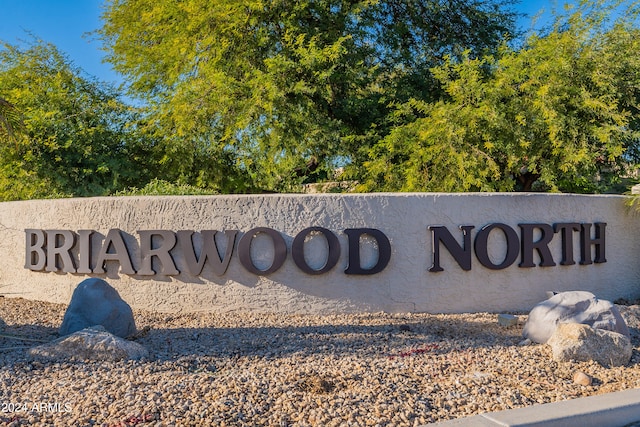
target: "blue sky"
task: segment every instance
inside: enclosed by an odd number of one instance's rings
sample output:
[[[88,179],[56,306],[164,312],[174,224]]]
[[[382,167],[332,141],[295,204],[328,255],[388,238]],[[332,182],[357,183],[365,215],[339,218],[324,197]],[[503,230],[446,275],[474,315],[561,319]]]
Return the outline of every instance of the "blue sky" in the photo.
[[[102,0],[0,0],[0,40],[13,44],[31,40],[30,32],[35,37],[54,44],[72,60],[76,66],[81,67],[85,72],[102,80],[116,83],[120,81],[119,76],[111,70],[110,65],[102,62],[104,52],[100,50],[100,42],[88,34],[101,26]],[[556,2],[555,0],[531,1],[522,0],[517,9],[532,16],[542,9],[548,12]],[[524,30],[529,28],[530,18],[526,18],[520,21],[520,27]]]
[[[100,49],[100,42],[93,37],[86,34],[101,27],[102,0],[0,0],[0,40],[13,44],[32,40],[30,33],[37,38],[55,45],[71,59],[75,65],[80,67],[87,73],[104,81],[117,82],[119,78],[116,73],[112,71],[110,65],[102,63],[104,53]]]

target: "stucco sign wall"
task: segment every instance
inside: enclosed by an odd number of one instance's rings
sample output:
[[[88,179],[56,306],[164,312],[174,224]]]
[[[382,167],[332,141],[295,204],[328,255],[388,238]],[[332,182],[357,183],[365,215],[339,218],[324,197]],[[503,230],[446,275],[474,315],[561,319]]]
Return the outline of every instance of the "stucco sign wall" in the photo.
[[[634,259],[640,251],[640,239],[635,239],[640,221],[625,205],[625,197],[546,194],[448,194],[418,193],[410,194],[338,195],[287,195],[95,198],[0,203],[0,294],[67,303],[75,286],[86,277],[103,277],[134,307],[162,311],[270,311],[312,313],[355,311],[407,311],[450,312],[528,310],[545,297],[545,291],[586,290],[606,299],[640,296],[640,269]]]

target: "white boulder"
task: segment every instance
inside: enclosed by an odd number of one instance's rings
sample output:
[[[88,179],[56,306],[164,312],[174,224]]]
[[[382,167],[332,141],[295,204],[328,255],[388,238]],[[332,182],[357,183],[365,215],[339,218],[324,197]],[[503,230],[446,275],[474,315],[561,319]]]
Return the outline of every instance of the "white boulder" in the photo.
[[[33,357],[39,359],[62,361],[84,360],[115,361],[131,359],[137,360],[148,357],[148,352],[146,348],[137,343],[120,338],[108,332],[101,326],[90,327],[53,341],[30,349],[29,354]]]
[[[633,349],[629,338],[619,333],[601,329],[596,329],[584,324],[566,323],[559,325],[546,343],[552,348],[553,359],[560,362],[579,361],[595,361],[606,367],[621,366],[628,364],[631,358]]]
[[[556,329],[559,324],[570,323],[585,324],[594,328],[617,332],[629,338],[629,330],[617,307],[610,301],[597,299],[592,293],[583,291],[570,291],[557,294],[535,306],[529,314],[523,330],[523,337],[538,343],[546,343]]]

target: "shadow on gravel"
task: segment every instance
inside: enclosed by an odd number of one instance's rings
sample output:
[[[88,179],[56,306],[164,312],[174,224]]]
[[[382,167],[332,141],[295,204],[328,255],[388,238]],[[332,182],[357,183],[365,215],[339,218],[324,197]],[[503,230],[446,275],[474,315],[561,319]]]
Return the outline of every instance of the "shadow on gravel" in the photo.
[[[435,315],[379,318],[380,324],[348,325],[331,323],[306,326],[272,326],[177,328],[154,328],[152,319],[145,325],[138,325],[138,332],[130,339],[148,348],[152,360],[172,360],[182,358],[209,356],[219,358],[235,358],[240,357],[276,359],[296,354],[302,357],[316,355],[330,357],[343,357],[351,355],[399,358],[420,353],[440,354],[471,349],[517,346],[523,338],[521,334],[526,315],[520,312],[518,326],[506,328],[498,325],[493,315],[467,318],[443,317]],[[0,364],[5,365],[29,359],[28,349],[41,343],[51,341],[59,337],[57,328],[34,325],[5,325],[0,322]],[[640,305],[627,306],[619,305],[620,311],[628,325],[634,350],[630,366],[640,366]],[[372,319],[357,319],[365,323]],[[184,320],[178,317],[176,324]]]
[[[355,320],[366,324],[331,324],[331,319],[327,319],[327,324],[312,324],[308,326],[254,326],[256,322],[247,327],[153,328],[154,319],[147,320],[147,324],[138,324],[138,332],[130,339],[147,348],[153,360],[170,360],[188,356],[210,356],[222,358],[250,357],[269,358],[273,359],[298,354],[302,356],[317,355],[331,357],[342,357],[350,355],[373,355],[391,358],[423,353],[438,354],[471,348],[517,345],[521,340],[522,322],[516,327],[506,328],[499,326],[494,316],[467,320],[426,315],[422,317],[382,316],[375,325],[376,315]],[[0,365],[7,366],[16,361],[29,361],[28,349],[59,338],[58,328],[28,324],[22,325],[0,324]],[[157,322],[166,324],[164,316],[158,314]],[[189,322],[178,316],[174,323]]]
[[[517,345],[521,340],[521,327],[503,328],[489,322],[483,323],[475,322],[471,328],[468,322],[451,320],[441,321],[429,321],[403,322],[378,325],[330,325],[295,327],[198,328],[150,329],[134,340],[149,349],[157,359],[169,359],[186,356],[245,357],[276,358],[297,354],[301,356],[322,355],[333,357],[342,357],[350,355],[377,355],[385,357],[398,357],[427,352],[436,354],[471,348]]]
[[[46,343],[58,338],[58,328],[35,325],[7,325],[0,321],[0,365],[3,366],[10,364],[15,361],[26,358],[28,349],[38,345]]]
[[[150,325],[146,326],[135,340],[149,349],[150,353],[157,359],[169,359],[188,356],[243,357],[275,358],[295,354],[303,356],[322,355],[333,357],[343,357],[351,354],[396,357],[423,352],[438,354],[469,349],[517,346],[523,340],[522,331],[527,314],[518,312],[519,325],[506,328],[497,324],[496,315],[480,316],[468,315],[464,317],[429,315],[417,318],[413,316],[384,318],[379,325],[352,325],[334,324],[303,326],[279,326],[215,328],[177,328],[155,329]],[[631,341],[634,348],[632,359],[628,366],[640,366],[640,305],[617,305],[630,330]]]

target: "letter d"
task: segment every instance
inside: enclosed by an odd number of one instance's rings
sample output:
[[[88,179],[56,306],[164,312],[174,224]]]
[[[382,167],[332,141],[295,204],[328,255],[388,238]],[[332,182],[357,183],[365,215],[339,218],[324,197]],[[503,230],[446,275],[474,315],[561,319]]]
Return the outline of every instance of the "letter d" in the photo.
[[[357,229],[345,229],[344,232],[348,237],[348,266],[344,274],[372,275],[381,272],[388,264],[391,254],[391,245],[386,235],[379,230],[368,228],[361,228]],[[360,239],[363,234],[371,236],[376,240],[378,249],[378,259],[376,263],[373,267],[366,269],[362,268],[360,256]]]

